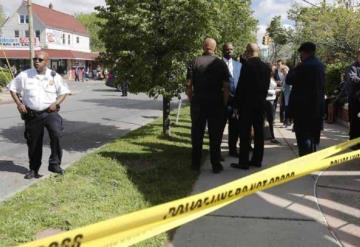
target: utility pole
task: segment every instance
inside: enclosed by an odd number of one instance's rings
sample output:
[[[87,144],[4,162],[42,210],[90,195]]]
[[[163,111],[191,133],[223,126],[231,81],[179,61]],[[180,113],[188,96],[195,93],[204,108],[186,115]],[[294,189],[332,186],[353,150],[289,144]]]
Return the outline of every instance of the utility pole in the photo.
[[[33,22],[32,8],[32,4],[31,0],[27,0],[28,17],[29,23],[28,22],[29,28],[29,40],[30,58],[30,64],[32,69],[34,66],[33,59],[35,55],[34,50],[34,43],[33,45],[34,39]]]

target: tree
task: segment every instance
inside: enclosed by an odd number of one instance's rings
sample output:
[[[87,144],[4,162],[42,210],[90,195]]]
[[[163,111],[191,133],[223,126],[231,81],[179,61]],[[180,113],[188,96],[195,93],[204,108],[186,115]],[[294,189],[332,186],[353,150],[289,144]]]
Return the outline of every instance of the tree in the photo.
[[[5,22],[6,18],[3,8],[3,7],[0,3],[0,26]]]
[[[296,46],[305,41],[311,41],[317,44],[319,56],[327,63],[333,63],[339,61],[346,61],[350,62],[358,48],[360,48],[360,39],[357,31],[360,30],[360,12],[343,6],[328,5],[324,6],[303,8],[305,7],[294,6],[289,13],[289,18],[295,21],[295,28],[292,37]]]
[[[275,62],[278,58],[280,50],[283,46],[287,44],[288,39],[287,38],[287,34],[286,29],[282,27],[281,20],[281,16],[277,16],[273,17],[270,23],[270,24],[266,30],[268,34],[272,41],[270,45],[272,48],[273,61],[274,60]]]
[[[252,34],[256,26],[256,22],[251,16],[250,1],[239,1],[231,0],[227,1],[185,0],[147,0],[143,1],[137,0],[128,1],[112,0],[106,0],[106,7],[96,7],[99,18],[106,20],[102,25],[99,34],[105,45],[106,51],[102,57],[105,62],[113,67],[112,70],[116,72],[119,81],[130,80],[132,92],[146,92],[152,97],[163,96],[163,133],[169,134],[170,120],[169,122],[170,102],[172,97],[180,95],[184,90],[187,65],[192,58],[200,52],[202,40],[207,36],[215,37],[221,42],[225,40],[232,41],[240,46],[244,46],[244,42],[254,38]],[[235,4],[230,8],[230,3]],[[235,13],[239,14],[235,18]]]
[[[95,12],[89,14],[83,13],[81,13],[75,14],[76,19],[82,24],[86,27],[90,35],[90,47],[92,51],[97,51],[102,52],[105,50],[104,43],[99,38],[98,34],[100,30],[100,26],[101,22],[103,25],[104,21],[104,20],[100,19]]]

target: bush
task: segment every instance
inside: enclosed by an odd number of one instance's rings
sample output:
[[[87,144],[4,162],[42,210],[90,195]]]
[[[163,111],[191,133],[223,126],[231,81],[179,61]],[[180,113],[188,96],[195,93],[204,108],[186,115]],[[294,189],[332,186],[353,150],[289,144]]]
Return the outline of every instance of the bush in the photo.
[[[0,90],[1,92],[1,88],[5,87],[10,81],[12,77],[11,76],[10,72],[6,69],[2,68],[0,68]]]
[[[325,91],[327,95],[330,95],[337,87],[342,80],[342,74],[345,73],[346,68],[350,65],[349,64],[341,62],[337,62],[339,63],[328,64],[326,67],[326,78]]]

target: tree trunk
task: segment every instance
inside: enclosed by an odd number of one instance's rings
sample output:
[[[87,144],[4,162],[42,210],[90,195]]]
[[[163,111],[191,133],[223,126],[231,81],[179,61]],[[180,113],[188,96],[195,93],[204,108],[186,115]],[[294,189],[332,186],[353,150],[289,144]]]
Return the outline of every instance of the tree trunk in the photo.
[[[169,134],[170,136],[170,117],[169,119],[170,111],[170,98],[163,96],[163,134],[168,136]]]

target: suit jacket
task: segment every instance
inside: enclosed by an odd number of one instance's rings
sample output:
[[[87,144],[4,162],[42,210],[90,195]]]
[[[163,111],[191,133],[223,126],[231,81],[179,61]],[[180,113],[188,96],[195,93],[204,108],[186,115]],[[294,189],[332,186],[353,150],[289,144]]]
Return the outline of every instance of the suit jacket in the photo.
[[[257,109],[261,111],[264,107],[269,86],[270,82],[270,78],[271,70],[269,66],[265,63],[261,61],[261,59],[257,57],[253,57],[248,59],[242,66],[241,72],[238,85],[235,96],[235,107],[238,108],[239,112],[243,112],[249,110]]]
[[[292,72],[288,74],[288,81],[291,81],[293,85],[289,102],[289,114],[294,120],[294,127],[295,131],[311,134],[314,138],[319,138],[323,123],[324,105],[324,95],[325,73],[324,65],[315,57],[310,57],[295,68]]]
[[[230,68],[228,66],[230,75],[229,81],[230,83],[230,92],[231,96],[234,96],[236,92],[236,90],[238,83],[240,75],[242,64],[239,62],[233,59],[231,59],[232,66],[232,70],[230,72]],[[223,60],[225,61],[224,57]]]
[[[346,70],[345,79],[345,91],[350,100],[356,100],[360,101],[360,63],[356,62],[355,62]]]

